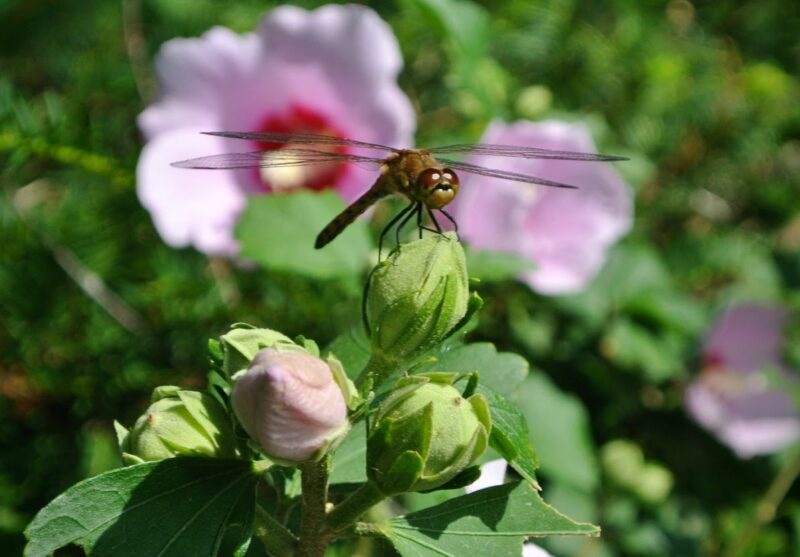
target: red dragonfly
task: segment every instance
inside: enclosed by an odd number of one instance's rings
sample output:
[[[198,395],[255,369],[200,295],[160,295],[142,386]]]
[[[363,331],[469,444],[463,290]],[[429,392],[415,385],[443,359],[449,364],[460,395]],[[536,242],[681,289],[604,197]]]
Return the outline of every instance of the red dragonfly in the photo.
[[[476,165],[444,158],[439,155],[483,155],[529,159],[545,159],[601,162],[627,160],[618,156],[551,150],[533,147],[491,144],[458,144],[425,149],[404,149],[333,136],[310,133],[258,132],[223,132],[202,132],[210,135],[280,145],[276,150],[233,153],[206,156],[172,163],[175,167],[195,169],[281,168],[343,163],[368,163],[377,167],[380,173],[373,185],[322,229],[316,239],[315,248],[321,248],[329,243],[370,206],[385,196],[397,193],[404,195],[411,203],[393,218],[380,235],[380,247],[386,233],[397,223],[398,245],[400,230],[415,215],[421,235],[423,229],[441,233],[441,228],[433,211],[438,211],[457,228],[455,221],[443,208],[458,195],[459,179],[456,171],[550,187],[575,189],[576,186],[518,173]],[[423,211],[427,212],[435,229],[423,226]],[[348,149],[381,153],[374,156],[351,153]]]

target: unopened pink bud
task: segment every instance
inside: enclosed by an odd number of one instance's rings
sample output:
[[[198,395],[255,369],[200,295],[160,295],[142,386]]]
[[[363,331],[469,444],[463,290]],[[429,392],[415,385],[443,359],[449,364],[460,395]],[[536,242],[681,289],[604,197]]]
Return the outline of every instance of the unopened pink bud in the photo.
[[[291,462],[301,462],[323,455],[329,446],[343,436],[349,428],[345,398],[340,388],[334,380],[333,373],[326,362],[304,351],[267,348],[257,353],[246,372],[236,381],[232,394],[233,408],[242,426],[253,439],[257,441],[266,455],[273,458]]]

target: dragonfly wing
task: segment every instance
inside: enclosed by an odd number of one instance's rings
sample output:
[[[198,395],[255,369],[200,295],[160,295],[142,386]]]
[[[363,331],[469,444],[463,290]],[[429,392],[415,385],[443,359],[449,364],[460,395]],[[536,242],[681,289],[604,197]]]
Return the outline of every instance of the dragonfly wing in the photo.
[[[463,154],[535,159],[571,160],[578,161],[598,161],[602,162],[628,160],[627,158],[618,156],[554,150],[532,147],[492,144],[458,144],[427,149],[432,154],[464,153]]]
[[[553,187],[569,189],[577,189],[577,186],[567,184],[523,174],[480,166],[458,161],[454,161],[446,159],[438,158],[436,159],[445,166],[452,169],[474,174],[495,178],[539,185]]]
[[[398,149],[383,145],[334,136],[310,133],[296,132],[245,132],[223,131],[213,131],[209,132],[202,132],[203,134],[235,139],[241,139],[265,143],[300,145],[346,146],[385,151],[389,153],[398,152]]]
[[[311,149],[277,149],[279,150],[220,154],[200,157],[171,163],[173,167],[196,169],[231,169],[295,167],[333,163],[353,163],[361,165],[378,166],[383,163],[384,158],[370,157],[347,153],[341,153],[326,151],[318,151]]]

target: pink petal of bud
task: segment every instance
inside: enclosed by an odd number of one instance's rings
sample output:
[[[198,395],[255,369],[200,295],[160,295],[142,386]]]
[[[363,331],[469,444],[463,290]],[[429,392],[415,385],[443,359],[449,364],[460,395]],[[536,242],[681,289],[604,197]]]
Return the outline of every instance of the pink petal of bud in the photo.
[[[347,410],[345,399],[326,362],[305,352],[299,351],[281,351],[269,348],[260,351],[252,361],[246,373],[239,378],[233,387],[232,398],[233,408],[242,426],[253,439],[257,440],[266,455],[271,457],[296,462],[307,460],[333,440],[347,427]]]

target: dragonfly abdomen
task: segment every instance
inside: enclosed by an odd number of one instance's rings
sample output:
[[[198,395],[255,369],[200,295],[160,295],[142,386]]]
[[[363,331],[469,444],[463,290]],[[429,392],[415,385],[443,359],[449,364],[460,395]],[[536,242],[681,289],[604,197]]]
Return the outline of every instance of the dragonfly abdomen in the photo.
[[[315,248],[320,249],[329,243],[334,239],[348,226],[369,207],[376,202],[390,193],[383,188],[379,187],[380,179],[376,184],[334,218],[318,235],[315,242]]]

